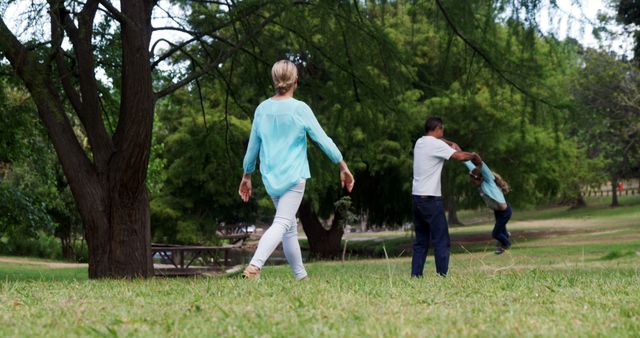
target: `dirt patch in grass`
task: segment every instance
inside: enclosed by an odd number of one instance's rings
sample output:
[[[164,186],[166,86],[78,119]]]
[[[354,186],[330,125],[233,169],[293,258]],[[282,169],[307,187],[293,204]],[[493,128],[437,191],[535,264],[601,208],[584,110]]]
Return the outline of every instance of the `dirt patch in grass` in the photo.
[[[556,241],[552,240],[546,242],[546,244],[561,245],[579,245],[583,244],[606,243],[618,243],[625,242],[636,241],[640,240],[640,235],[626,235],[628,236],[607,237],[587,239],[582,239],[568,240],[564,239]]]
[[[514,239],[548,238],[558,236],[581,233],[587,233],[590,231],[580,230],[516,230],[511,232],[511,238]],[[488,233],[484,234],[462,235],[452,235],[451,240],[452,244],[471,244],[482,243],[493,240],[489,231]]]

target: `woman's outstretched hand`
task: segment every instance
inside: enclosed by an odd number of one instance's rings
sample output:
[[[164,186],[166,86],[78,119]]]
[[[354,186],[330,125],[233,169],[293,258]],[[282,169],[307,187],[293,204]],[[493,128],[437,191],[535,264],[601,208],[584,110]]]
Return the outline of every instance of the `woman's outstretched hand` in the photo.
[[[341,188],[345,188],[346,187],[348,192],[351,192],[354,186],[355,182],[354,178],[347,165],[345,161],[341,161],[339,164],[340,170],[340,174]]]
[[[245,203],[248,202],[249,198],[251,197],[252,193],[251,175],[249,174],[245,174],[242,179],[240,183],[239,190],[238,192],[241,198]]]

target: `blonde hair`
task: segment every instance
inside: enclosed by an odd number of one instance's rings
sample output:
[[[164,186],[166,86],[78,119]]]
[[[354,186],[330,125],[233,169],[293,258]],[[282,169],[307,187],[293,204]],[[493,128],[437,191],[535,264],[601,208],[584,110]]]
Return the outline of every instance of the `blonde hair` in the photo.
[[[280,95],[284,94],[290,90],[294,85],[298,78],[298,73],[295,64],[290,61],[286,60],[280,60],[273,65],[271,72],[272,77],[274,85],[276,92]]]

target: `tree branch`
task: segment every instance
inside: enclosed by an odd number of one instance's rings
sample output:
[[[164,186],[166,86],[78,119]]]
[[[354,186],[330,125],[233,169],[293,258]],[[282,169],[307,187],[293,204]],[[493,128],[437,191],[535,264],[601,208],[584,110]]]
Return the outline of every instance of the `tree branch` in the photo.
[[[160,27],[154,27],[153,26],[152,31],[163,31],[167,30],[180,32],[192,35],[193,36],[200,35],[201,33],[197,31],[190,30],[185,28],[172,26],[162,26]]]
[[[19,76],[22,75],[30,53],[19,41],[6,25],[0,16],[0,49],[13,66],[16,72]]]
[[[214,33],[239,21],[248,16],[253,14],[263,7],[265,3],[263,3],[257,6],[247,13],[243,13],[236,15],[230,20],[209,29],[208,32],[199,32],[190,30],[184,27],[169,13],[166,10],[162,9],[168,15],[170,19],[177,23],[181,27],[170,26],[166,26],[153,28],[153,31],[170,30],[181,32],[193,36],[191,39],[178,43],[169,43],[174,47],[161,56],[152,63],[152,68],[155,68],[158,64],[189,44],[193,42],[202,40],[203,37],[209,36],[215,39],[222,40],[222,38],[215,35]],[[155,42],[151,50],[152,56],[156,46],[156,45],[161,40]],[[223,4],[227,6],[232,6],[228,2]],[[160,39],[168,42],[165,39]]]
[[[249,41],[256,37],[266,25],[273,21],[278,13],[274,13],[268,17],[251,33],[225,53],[220,56],[207,67],[191,73],[191,74],[176,83],[169,86],[155,93],[156,100],[172,93],[188,84],[195,79],[210,72],[213,67],[216,67],[230,57],[239,50]]]
[[[375,96],[380,97],[387,96],[383,93],[379,92],[370,86],[353,72],[353,70],[348,67],[341,64],[329,55],[329,53],[325,51],[319,46],[315,44],[312,40],[293,29],[279,22],[275,22],[274,24],[294,34],[302,39],[314,49],[323,57],[332,64],[345,73],[354,78],[365,88],[372,92]],[[394,106],[389,103],[388,100],[384,100],[384,105],[391,111],[397,111],[397,107]]]
[[[72,186],[78,186],[79,182],[91,180],[93,171],[90,161],[81,146],[64,111],[60,98],[50,80],[45,77],[46,72],[42,68],[49,66],[36,59],[34,55],[28,52],[6,25],[0,17],[0,50],[10,62],[17,75],[25,85],[37,107],[40,118],[48,132],[66,176]]]
[[[224,82],[231,97],[237,106],[244,112],[247,117],[251,117],[251,111],[245,107],[241,105],[241,104],[238,100],[236,95],[229,81],[220,70],[220,69],[216,68],[215,70],[218,74],[220,78]]]
[[[176,44],[164,38],[157,40],[154,44],[151,49],[151,53],[152,55],[156,45],[161,42],[165,42],[171,46],[172,48],[154,61],[151,65],[151,69],[155,69],[158,65],[160,63],[174,54],[179,51],[185,51],[182,49],[194,41],[198,41],[199,39],[198,37],[194,37],[194,38],[184,41],[178,44]]]
[[[191,1],[195,3],[208,4],[215,4],[225,6],[229,6],[229,3],[226,1],[222,1],[204,0],[193,0]]]
[[[509,78],[483,51],[461,33],[455,25],[449,16],[448,13],[442,4],[441,0],[436,0],[436,3],[448,24],[457,36],[467,45],[471,48],[483,58],[490,68],[494,70],[498,75],[501,78],[517,90],[526,96],[554,108],[560,109],[564,108],[532,94],[527,90]]]
[[[121,24],[122,59],[121,78],[121,93],[118,120],[115,133],[112,138],[115,151],[109,159],[110,181],[114,183],[111,187],[113,193],[117,194],[122,198],[132,201],[145,195],[145,183],[150,153],[154,108],[152,78],[149,60],[150,32],[151,15],[153,8],[153,0],[139,0],[135,1],[121,1],[121,9],[123,14],[132,20],[132,24]]]
[[[50,1],[51,10],[50,11],[52,44],[52,57],[55,58],[61,83],[64,91],[72,106],[76,114],[80,115],[82,112],[82,102],[79,94],[74,87],[70,79],[71,72],[69,70],[66,66],[64,59],[64,53],[61,47],[63,34],[61,23],[59,2]]]
[[[98,0],[98,1],[102,6],[106,8],[107,12],[111,14],[116,20],[122,24],[133,25],[135,24],[127,17],[121,12],[111,4],[111,2],[107,0]]]
[[[354,68],[351,55],[349,48],[349,46],[346,35],[345,30],[343,26],[340,22],[338,22],[338,26],[339,26],[341,30],[341,34],[342,38],[348,65],[349,68],[352,69]],[[358,89],[356,78],[352,75],[351,80],[355,98],[357,103],[361,104],[361,101]]]
[[[103,121],[97,82],[95,75],[95,64],[92,45],[93,25],[95,17],[99,4],[99,0],[88,0],[78,15],[78,26],[76,26],[68,11],[60,4],[59,10],[61,14],[62,24],[70,39],[74,49],[78,70],[82,107],[78,112],[78,116],[85,130],[94,155],[94,161],[99,171],[106,170],[109,158],[113,150],[113,145],[104,125]]]

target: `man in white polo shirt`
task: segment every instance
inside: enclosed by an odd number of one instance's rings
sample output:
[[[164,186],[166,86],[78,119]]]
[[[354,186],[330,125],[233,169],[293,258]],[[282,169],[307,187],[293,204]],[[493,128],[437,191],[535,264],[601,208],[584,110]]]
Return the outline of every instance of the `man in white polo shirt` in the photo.
[[[414,149],[413,182],[412,192],[413,198],[413,213],[416,237],[413,247],[411,277],[419,277],[423,275],[424,266],[428,250],[429,238],[433,241],[436,272],[442,276],[447,276],[450,251],[450,243],[448,227],[441,194],[441,173],[445,160],[452,158],[460,161],[473,160],[478,161],[478,155],[470,152],[463,152],[457,144],[443,139],[444,126],[442,120],[437,117],[431,117],[426,120],[425,127],[425,135],[417,140]]]

